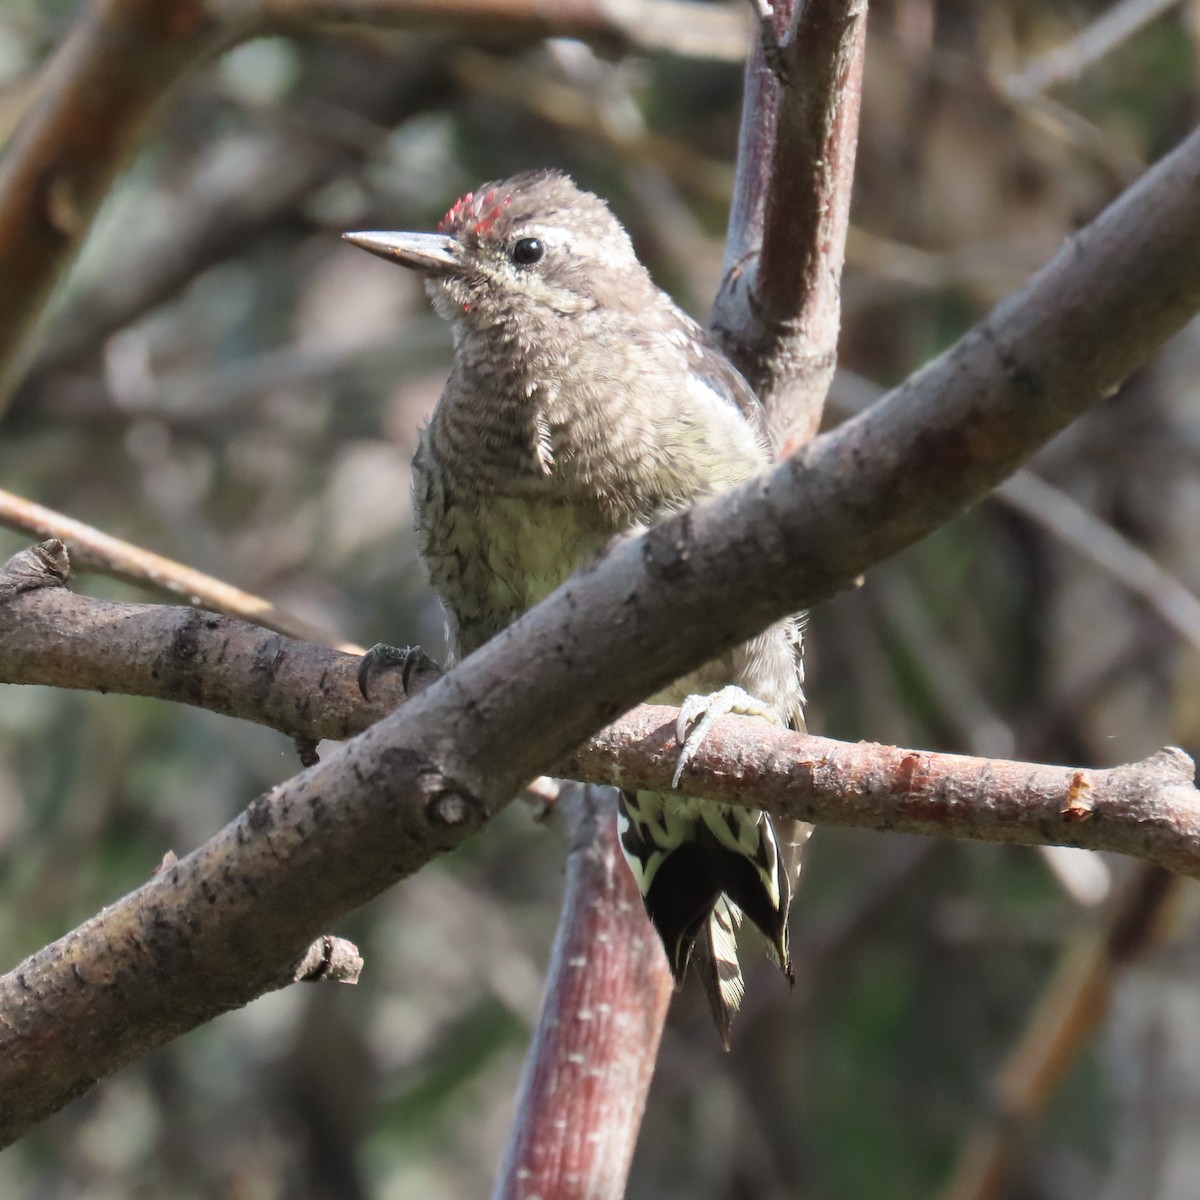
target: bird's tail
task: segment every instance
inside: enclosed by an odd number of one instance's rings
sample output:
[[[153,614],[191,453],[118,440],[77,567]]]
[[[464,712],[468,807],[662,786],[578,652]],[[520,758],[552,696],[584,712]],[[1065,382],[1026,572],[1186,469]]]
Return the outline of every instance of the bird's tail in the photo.
[[[733,1016],[739,1009],[744,993],[744,981],[737,954],[736,933],[742,918],[741,911],[722,894],[714,907],[702,937],[698,939],[695,962],[708,999],[710,1009],[725,1051],[730,1050],[730,1028]]]
[[[794,853],[790,831],[782,847],[770,818],[759,811],[701,801],[690,810],[656,793],[622,793],[619,815],[621,844],[639,887],[648,913],[661,938],[677,985],[682,984],[689,962],[695,958],[723,1044],[728,1048],[730,1022],[740,1003],[744,988],[736,947],[736,933],[743,914],[761,931],[786,978],[792,979],[787,930]]]

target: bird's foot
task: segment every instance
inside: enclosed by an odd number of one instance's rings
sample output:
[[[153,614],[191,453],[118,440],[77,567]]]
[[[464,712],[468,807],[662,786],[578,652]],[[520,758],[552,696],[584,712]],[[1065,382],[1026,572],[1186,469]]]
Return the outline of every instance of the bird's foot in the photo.
[[[440,676],[442,668],[419,646],[400,647],[384,643],[376,643],[361,657],[357,678],[360,691],[365,700],[370,700],[369,687],[371,679],[381,671],[399,667],[401,671],[401,684],[406,696],[413,694],[414,676],[432,673]]]
[[[676,737],[681,747],[672,781],[672,787],[677,788],[684,770],[718,719],[731,713],[761,717],[779,725],[783,723],[777,711],[739,687],[732,684],[707,695],[691,695],[685,698],[680,708],[676,726]]]

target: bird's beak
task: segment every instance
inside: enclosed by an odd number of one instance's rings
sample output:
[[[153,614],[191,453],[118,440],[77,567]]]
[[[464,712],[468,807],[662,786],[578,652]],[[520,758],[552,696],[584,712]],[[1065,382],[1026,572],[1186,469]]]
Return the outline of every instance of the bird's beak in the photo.
[[[367,232],[347,232],[342,235],[343,239],[375,255],[430,276],[447,275],[461,268],[454,239],[438,234],[371,231]]]

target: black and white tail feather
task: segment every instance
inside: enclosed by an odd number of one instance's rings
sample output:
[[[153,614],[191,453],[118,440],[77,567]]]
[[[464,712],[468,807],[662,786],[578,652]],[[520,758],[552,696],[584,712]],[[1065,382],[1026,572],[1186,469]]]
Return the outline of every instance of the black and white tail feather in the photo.
[[[786,831],[783,846],[771,817],[760,811],[672,794],[622,792],[618,816],[621,845],[640,889],[647,912],[661,939],[677,986],[681,985],[691,962],[696,963],[723,1046],[729,1050],[731,1021],[743,998],[744,983],[737,953],[736,935],[745,915],[766,940],[772,956],[789,982],[793,980],[788,944],[787,920],[799,847],[809,827],[792,839]]]

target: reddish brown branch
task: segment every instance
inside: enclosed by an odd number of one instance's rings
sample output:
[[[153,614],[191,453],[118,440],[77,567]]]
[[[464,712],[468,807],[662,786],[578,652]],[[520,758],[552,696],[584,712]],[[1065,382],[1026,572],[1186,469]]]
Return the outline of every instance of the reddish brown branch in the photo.
[[[794,0],[774,5],[773,36],[782,42],[779,60],[787,81],[782,84],[758,50],[747,66],[738,173],[726,247],[725,278],[714,308],[713,328],[766,405],[782,445],[790,450],[815,436],[835,366],[840,316],[840,288],[856,150],[867,10],[866,0]]]
[[[1169,747],[1141,762],[1100,771],[938,753],[801,735],[742,717],[719,721],[681,782],[683,792],[759,807],[815,823],[1023,844],[1059,844],[1113,851],[1144,858],[1182,874],[1200,877],[1200,795],[1193,784],[1194,763],[1183,751]],[[558,767],[565,773],[631,788],[668,789],[675,756],[674,709],[641,705],[587,742]]]
[[[839,295],[857,126],[865,0],[858,21],[850,23],[850,55],[822,25],[836,5],[799,1],[809,18],[795,36],[793,63],[803,81],[803,90],[788,89],[779,121],[769,85],[754,86],[751,66],[743,106],[743,140],[738,167],[738,192],[744,196],[748,179],[764,184],[755,170],[767,144],[774,169],[766,190],[772,245],[764,245],[759,290],[728,298],[718,314],[736,314],[736,329],[717,327],[737,362],[747,370],[782,441],[808,441],[816,432],[825,395],[832,377],[839,319]],[[579,1061],[611,1078],[610,1065],[644,1054],[636,1088],[589,1111],[575,1136],[621,1137],[613,1152],[598,1161],[589,1147],[584,1163],[611,1162],[605,1173],[556,1159],[568,1150],[553,1133],[559,1111],[555,1081],[571,1070],[568,1037],[578,983],[560,954],[553,963],[541,1030],[530,1051],[523,1099],[497,1196],[620,1197],[666,1009],[664,964],[658,960],[659,990],[625,999],[621,984],[642,969],[645,922],[642,918],[643,938],[613,946],[613,968],[606,1008],[629,1008],[625,1029],[615,1022],[594,1026]],[[582,873],[569,877],[562,938],[567,939],[580,911],[621,924],[621,911],[604,914],[613,897],[597,891],[595,882]],[[738,335],[749,326],[768,335],[754,345]],[[616,847],[598,839],[591,853],[616,856]],[[802,263],[799,298],[795,279],[797,262]],[[785,193],[790,211],[778,207]],[[784,187],[783,177],[798,182]],[[784,16],[791,9],[780,0]]]
[[[672,987],[664,953],[646,916],[631,873],[626,869],[616,835],[614,794],[611,789],[572,786],[559,798],[570,828],[565,893],[541,1013],[529,1051],[508,1149],[493,1195],[494,1200],[520,1200],[531,1195],[554,1200],[585,1196],[600,1200],[619,1200],[623,1195]]]

